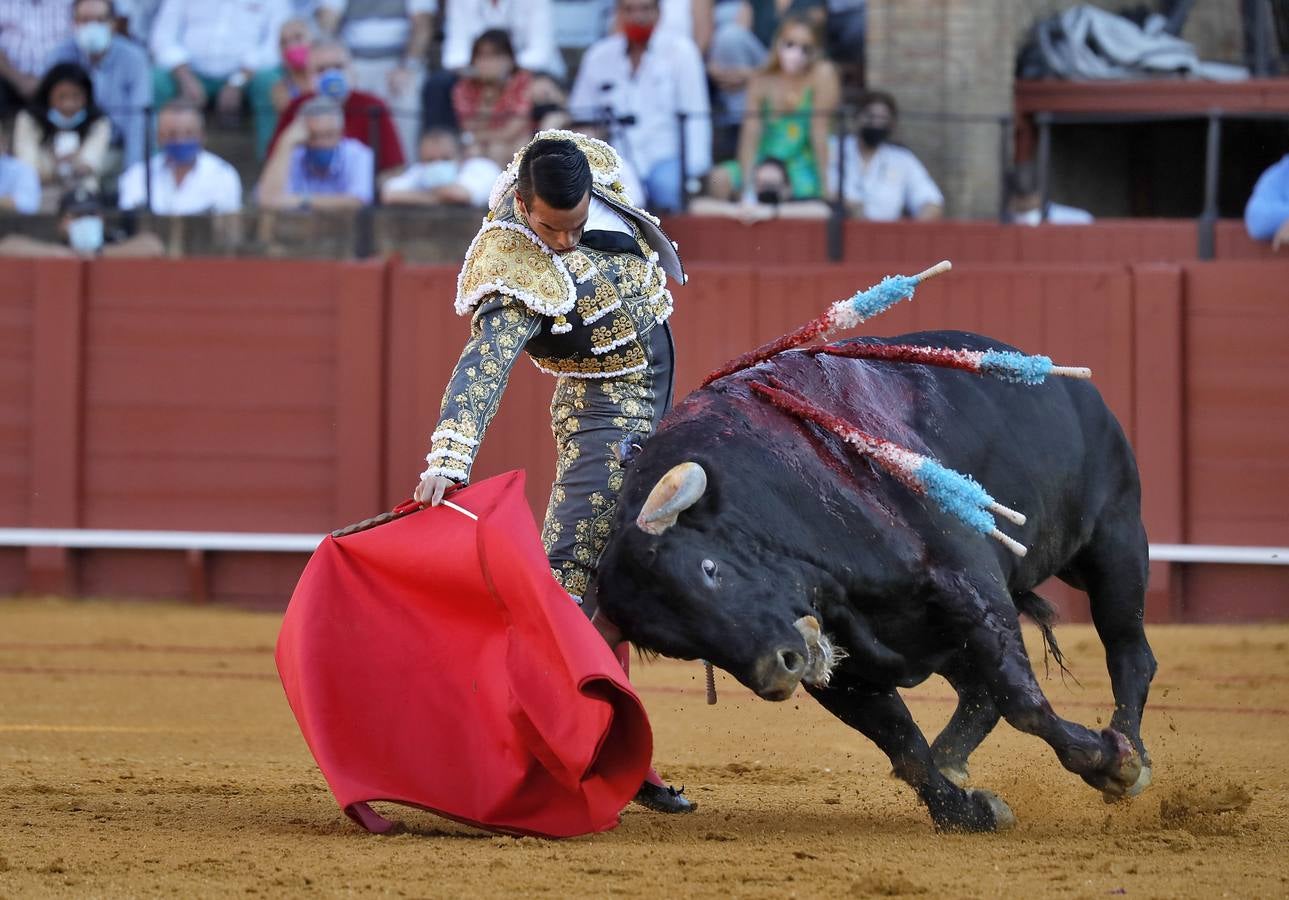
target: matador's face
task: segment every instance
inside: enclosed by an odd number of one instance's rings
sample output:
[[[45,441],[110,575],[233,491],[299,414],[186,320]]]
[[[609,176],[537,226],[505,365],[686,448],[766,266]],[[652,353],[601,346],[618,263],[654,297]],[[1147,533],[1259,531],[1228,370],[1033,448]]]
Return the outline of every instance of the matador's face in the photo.
[[[588,219],[591,196],[589,190],[579,203],[571,209],[562,210],[550,206],[538,195],[534,193],[531,205],[526,205],[521,197],[516,196],[516,205],[533,231],[544,244],[556,253],[566,253],[574,249],[580,241]]]

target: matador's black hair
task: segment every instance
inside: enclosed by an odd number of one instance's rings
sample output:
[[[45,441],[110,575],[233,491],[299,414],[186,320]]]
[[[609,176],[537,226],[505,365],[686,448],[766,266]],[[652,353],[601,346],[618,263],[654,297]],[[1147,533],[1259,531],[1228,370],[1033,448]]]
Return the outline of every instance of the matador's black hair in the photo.
[[[527,206],[531,204],[535,195],[551,207],[562,211],[575,208],[587,194],[592,184],[592,175],[588,160],[572,141],[553,138],[545,138],[533,142],[527,149],[520,163],[517,178],[517,192]]]

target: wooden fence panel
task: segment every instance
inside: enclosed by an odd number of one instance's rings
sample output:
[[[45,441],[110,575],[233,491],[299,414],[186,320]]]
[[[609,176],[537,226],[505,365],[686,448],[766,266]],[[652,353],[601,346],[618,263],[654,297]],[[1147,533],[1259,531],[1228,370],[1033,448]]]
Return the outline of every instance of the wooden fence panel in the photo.
[[[345,517],[338,508],[339,268],[328,263],[220,261],[98,261],[90,267],[86,367],[83,525],[90,527],[143,528],[163,527],[208,530],[313,531],[327,530]],[[379,270],[373,268],[371,294],[380,295]]]

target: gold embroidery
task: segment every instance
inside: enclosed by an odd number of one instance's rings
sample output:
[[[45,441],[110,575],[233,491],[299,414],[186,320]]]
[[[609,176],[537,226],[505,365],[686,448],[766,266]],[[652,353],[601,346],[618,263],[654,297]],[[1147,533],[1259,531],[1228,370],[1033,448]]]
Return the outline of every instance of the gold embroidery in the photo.
[[[521,351],[540,326],[541,318],[525,309],[517,300],[496,295],[477,309],[472,321],[471,336],[466,343],[445,393],[430,450],[431,472],[435,467],[467,478],[486,428],[496,412],[511,368]]]
[[[577,311],[584,324],[591,324],[603,316],[607,310],[619,303],[619,295],[612,282],[597,270],[597,274],[594,278],[594,293],[579,297],[577,301]]]
[[[583,358],[555,359],[533,357],[534,363],[541,369],[549,374],[591,377],[604,377],[620,374],[624,374],[641,369],[648,363],[641,345],[637,343],[626,346],[620,351],[597,356]]]
[[[552,316],[572,308],[576,293],[571,278],[551,254],[520,230],[522,225],[496,221],[481,231],[469,250],[458,283],[456,306],[459,313],[467,313],[490,293],[499,292],[519,299],[534,312]]]
[[[596,354],[606,352],[626,342],[637,338],[637,332],[630,315],[620,311],[613,314],[607,326],[595,327],[592,331],[592,352]]]

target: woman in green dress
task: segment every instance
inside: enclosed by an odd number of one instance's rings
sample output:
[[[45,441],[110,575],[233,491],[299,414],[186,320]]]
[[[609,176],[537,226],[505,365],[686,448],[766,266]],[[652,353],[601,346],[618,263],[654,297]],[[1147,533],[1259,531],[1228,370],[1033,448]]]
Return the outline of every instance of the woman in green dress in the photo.
[[[782,20],[767,67],[752,79],[747,93],[747,115],[741,129],[738,160],[725,163],[712,176],[711,193],[721,199],[741,197],[750,203],[756,199],[749,175],[761,161],[771,157],[782,161],[788,171],[792,200],[817,199],[823,196],[828,159],[828,139],[841,92],[836,68],[823,57],[819,37],[808,19],[792,14]]]

